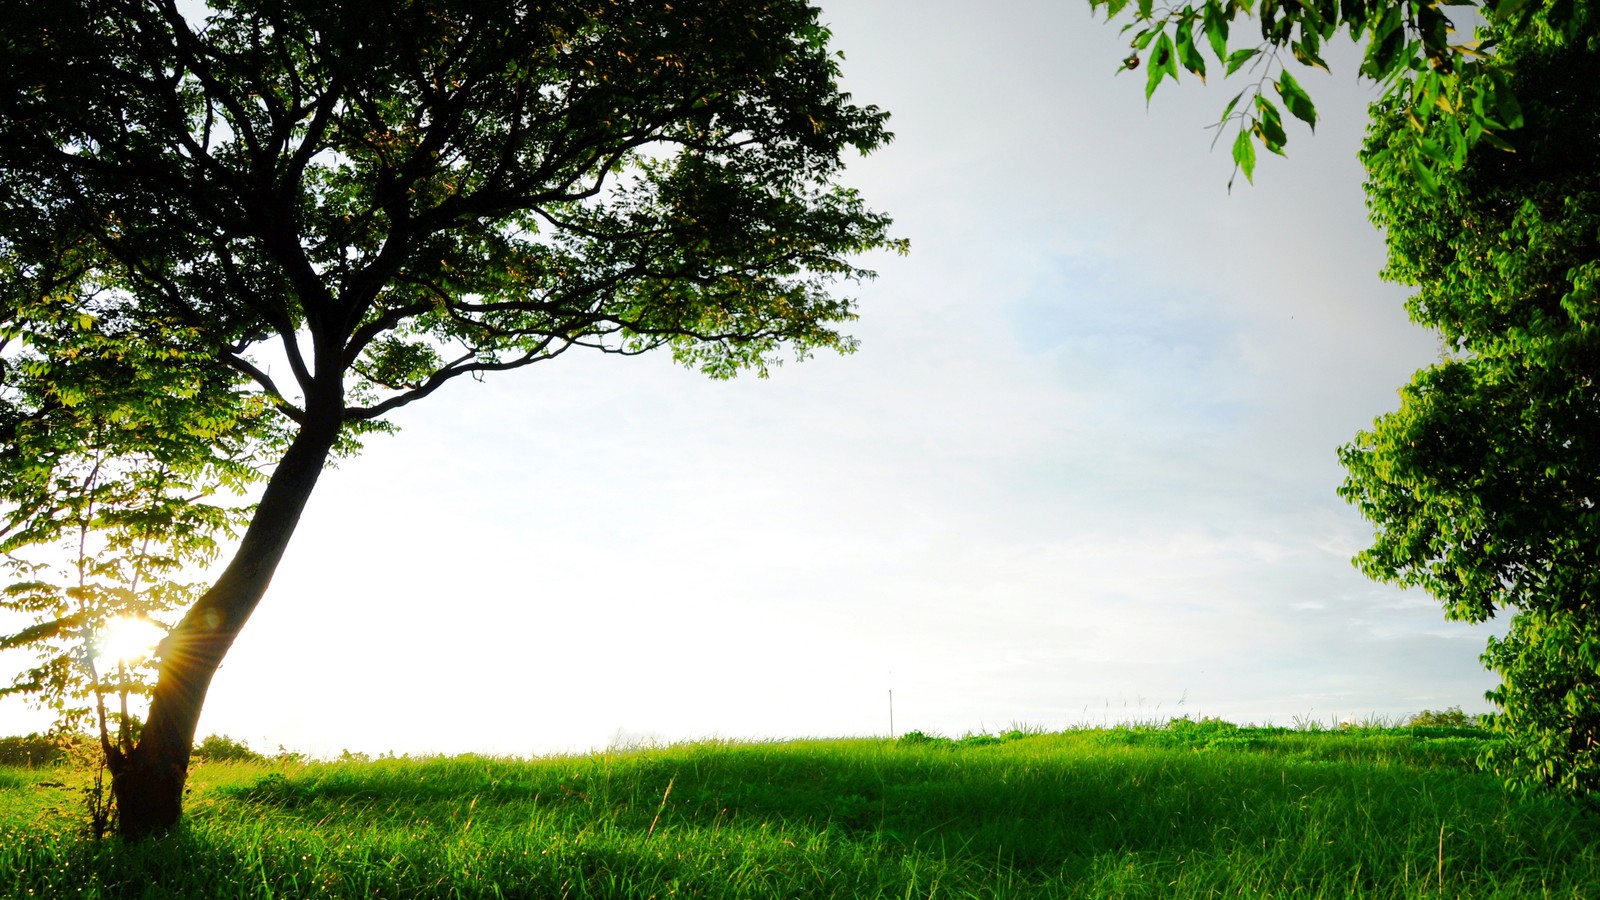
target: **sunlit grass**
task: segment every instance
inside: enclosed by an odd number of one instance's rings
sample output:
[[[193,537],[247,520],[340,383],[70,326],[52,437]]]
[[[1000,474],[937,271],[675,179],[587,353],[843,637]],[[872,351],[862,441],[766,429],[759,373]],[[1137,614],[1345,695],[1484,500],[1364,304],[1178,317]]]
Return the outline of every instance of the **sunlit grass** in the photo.
[[[20,772],[0,777],[0,896],[169,897],[1166,897],[1170,896],[1579,897],[1600,895],[1600,823],[1551,798],[1513,796],[1470,766],[1479,739],[1472,730],[1320,732],[1195,727],[1113,729],[968,740],[841,740],[750,744],[708,743],[531,761],[469,757],[310,764],[200,764],[193,774],[186,827],[166,841],[134,847],[83,842],[74,832],[79,808],[73,786],[35,787],[59,774]]]

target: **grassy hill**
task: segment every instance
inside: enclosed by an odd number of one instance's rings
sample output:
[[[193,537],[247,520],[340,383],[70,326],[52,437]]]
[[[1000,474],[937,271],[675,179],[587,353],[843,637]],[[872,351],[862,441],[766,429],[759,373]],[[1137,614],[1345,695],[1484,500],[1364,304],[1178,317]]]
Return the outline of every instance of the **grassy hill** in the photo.
[[[1472,764],[1484,738],[1471,728],[1266,729],[1179,720],[1166,726],[945,739],[913,734],[896,741],[865,739],[744,744],[718,742],[534,760],[469,757],[330,762],[201,762],[193,769],[185,828],[165,841],[132,847],[80,838],[85,776],[57,768],[0,769],[0,897],[628,897],[1600,897],[1600,819],[1552,797],[1512,795]]]

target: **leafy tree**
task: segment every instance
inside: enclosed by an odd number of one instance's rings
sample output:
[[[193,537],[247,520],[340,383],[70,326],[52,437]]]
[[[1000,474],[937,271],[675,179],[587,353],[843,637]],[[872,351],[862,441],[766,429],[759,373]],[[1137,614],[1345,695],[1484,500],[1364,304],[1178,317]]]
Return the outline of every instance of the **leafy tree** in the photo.
[[[1181,68],[1202,78],[1219,68],[1229,77],[1243,69],[1258,76],[1228,102],[1216,128],[1235,127],[1232,153],[1237,169],[1252,179],[1258,145],[1281,155],[1287,142],[1283,111],[1314,128],[1317,120],[1314,103],[1293,74],[1289,61],[1306,68],[1330,69],[1322,57],[1323,46],[1343,32],[1365,46],[1359,74],[1384,88],[1381,105],[1396,112],[1405,125],[1383,149],[1429,196],[1436,192],[1439,174],[1459,168],[1479,141],[1507,151],[1507,132],[1520,127],[1523,117],[1517,92],[1508,88],[1509,68],[1496,64],[1495,53],[1507,36],[1549,32],[1571,39],[1584,29],[1588,6],[1580,0],[1213,0],[1177,5],[1157,5],[1151,0],[1090,0],[1092,8],[1105,10],[1108,20],[1127,12],[1132,51],[1121,64],[1125,70],[1145,67],[1147,99],[1166,78],[1177,79]],[[1471,39],[1457,33],[1447,7],[1459,7],[1491,26]],[[1215,62],[1207,63],[1207,48]]]
[[[186,362],[228,406],[267,405],[286,421],[286,440],[231,560],[165,640],[148,719],[135,746],[112,761],[123,835],[158,833],[177,821],[196,722],[212,675],[264,592],[328,457],[357,430],[461,377],[524,367],[578,348],[628,355],[665,347],[681,361],[721,378],[823,348],[853,349],[836,327],[855,312],[834,286],[871,275],[849,261],[856,253],[904,246],[887,236],[888,221],[835,181],[846,149],[867,153],[886,142],[885,114],[840,94],[826,30],[803,0],[558,0],[542,3],[471,0],[395,0],[373,16],[365,6],[295,0],[218,0],[203,23],[189,21],[174,0],[60,0],[13,9],[0,39],[0,176],[4,265],[33,274],[59,268],[68,243],[89,248],[54,307],[68,313],[92,285],[100,320]],[[159,351],[137,361],[165,372]]]
[[[13,576],[3,603],[29,623],[20,632],[0,637],[0,649],[27,651],[34,659],[0,695],[19,694],[56,713],[56,729],[66,736],[97,725],[103,761],[112,762],[132,751],[137,728],[129,697],[147,697],[154,672],[147,656],[128,656],[130,649],[105,645],[140,621],[151,638],[167,628],[168,614],[192,604],[202,591],[193,568],[214,558],[220,537],[231,536],[247,511],[238,493],[262,476],[257,466],[280,438],[275,413],[257,400],[238,396],[212,377],[225,371],[199,365],[98,318],[96,297],[63,291],[56,272],[12,272],[3,287],[10,319],[0,326],[0,339],[8,364],[0,375],[0,412],[8,438],[0,455],[0,562]],[[109,811],[95,792],[96,834],[103,832]],[[117,711],[107,714],[107,697],[117,698]]]
[[[1590,800],[1600,799],[1600,508],[1600,306],[1600,158],[1593,146],[1600,129],[1600,30],[1586,23],[1576,34],[1536,31],[1506,45],[1501,56],[1526,112],[1526,126],[1512,137],[1515,153],[1474,150],[1460,171],[1440,178],[1437,198],[1420,197],[1389,152],[1408,128],[1399,104],[1383,106],[1367,143],[1369,208],[1388,236],[1388,278],[1420,288],[1410,303],[1412,318],[1440,333],[1445,349],[1440,363],[1419,372],[1402,392],[1402,405],[1340,452],[1349,476],[1341,491],[1377,528],[1375,543],[1356,561],[1372,577],[1425,589],[1442,601],[1450,618],[1481,623],[1505,609],[1513,614],[1506,638],[1491,641],[1483,659],[1503,680],[1489,697],[1503,708],[1493,721],[1503,740],[1488,761],[1513,783],[1548,785]]]

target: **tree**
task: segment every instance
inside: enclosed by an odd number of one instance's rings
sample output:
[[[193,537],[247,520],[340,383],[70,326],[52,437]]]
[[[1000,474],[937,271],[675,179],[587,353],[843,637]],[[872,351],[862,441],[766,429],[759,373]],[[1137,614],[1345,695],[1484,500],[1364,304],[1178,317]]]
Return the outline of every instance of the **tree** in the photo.
[[[95,710],[80,704],[106,686],[95,677],[96,640],[108,623],[120,619],[154,619],[180,605],[192,586],[172,580],[188,566],[205,563],[217,548],[216,539],[237,523],[241,508],[211,502],[224,483],[239,487],[258,473],[236,455],[212,457],[213,448],[228,448],[240,422],[205,417],[213,411],[200,383],[178,381],[152,382],[152,371],[128,359],[140,353],[134,347],[72,337],[71,358],[33,353],[46,341],[36,332],[19,337],[15,332],[0,340],[14,348],[10,370],[23,373],[6,384],[5,410],[32,409],[37,414],[21,421],[0,460],[6,517],[0,524],[0,560],[14,579],[5,591],[7,607],[33,619],[21,632],[0,638],[0,649],[24,648],[44,655],[0,694],[21,693],[56,711],[60,727],[80,726]],[[48,394],[29,397],[30,389],[48,385]],[[70,329],[96,327],[87,317]]]
[[[1383,86],[1382,105],[1395,111],[1407,125],[1381,151],[1395,156],[1425,194],[1436,193],[1438,176],[1463,166],[1469,149],[1482,142],[1507,151],[1506,133],[1520,127],[1523,118],[1517,92],[1508,88],[1509,69],[1496,63],[1494,54],[1505,37],[1545,31],[1571,38],[1585,26],[1586,4],[1567,0],[1218,0],[1159,7],[1149,0],[1090,0],[1091,8],[1105,8],[1108,21],[1129,10],[1132,52],[1121,62],[1125,71],[1145,66],[1148,99],[1165,78],[1177,79],[1180,67],[1204,79],[1209,71],[1203,48],[1208,48],[1229,77],[1246,67],[1260,76],[1229,101],[1216,127],[1236,126],[1231,152],[1238,170],[1252,180],[1257,145],[1281,155],[1288,140],[1282,110],[1313,128],[1318,120],[1312,99],[1294,77],[1284,53],[1302,67],[1328,69],[1321,48],[1342,31],[1366,45],[1358,74]],[[1445,7],[1465,7],[1491,27],[1470,39],[1457,34]],[[1259,22],[1243,42],[1234,27],[1250,17]],[[1266,93],[1269,84],[1279,100]]]
[[[560,0],[544,3],[468,0],[402,0],[371,16],[365,6],[289,0],[219,0],[201,24],[189,21],[174,0],[60,0],[17,9],[0,38],[0,174],[8,199],[0,242],[17,270],[48,270],[60,243],[37,240],[44,228],[94,249],[75,285],[102,285],[100,313],[209,374],[229,397],[266,403],[287,421],[288,437],[231,560],[165,640],[148,719],[136,745],[111,766],[123,835],[159,833],[179,821],[188,754],[210,678],[262,595],[329,455],[358,428],[459,378],[546,362],[575,347],[628,355],[666,347],[681,361],[721,378],[824,348],[853,349],[836,325],[854,317],[854,303],[833,294],[834,284],[869,277],[850,257],[879,248],[904,249],[855,192],[834,184],[846,149],[867,153],[886,142],[885,114],[839,93],[827,32],[802,0]]]
[[[0,650],[22,650],[35,659],[0,695],[19,695],[56,714],[56,729],[65,739],[96,726],[104,763],[130,754],[139,725],[130,698],[148,698],[150,686],[149,652],[171,623],[167,614],[193,603],[201,593],[194,570],[215,557],[219,538],[232,535],[247,511],[236,492],[260,477],[255,465],[276,430],[265,406],[230,411],[225,404],[238,398],[205,383],[205,367],[195,372],[149,360],[150,347],[127,335],[107,338],[89,313],[31,306],[4,329],[11,365],[0,402],[9,414],[28,407],[35,414],[7,421],[15,429],[0,458],[5,515],[0,522],[0,562],[13,578],[3,600],[28,626],[0,639]],[[94,834],[103,834],[111,813],[98,776],[92,800]]]
[[[1419,372],[1402,392],[1402,405],[1340,452],[1349,474],[1341,492],[1376,526],[1375,542],[1356,561],[1372,577],[1430,591],[1454,619],[1480,623],[1505,610],[1513,613],[1507,636],[1490,642],[1483,661],[1503,679],[1489,697],[1503,709],[1493,720],[1502,741],[1487,761],[1513,784],[1550,786],[1592,802],[1600,799],[1600,509],[1600,298],[1600,159],[1592,149],[1600,127],[1600,30],[1586,23],[1576,35],[1538,32],[1507,44],[1501,56],[1526,110],[1527,125],[1513,137],[1515,153],[1473,151],[1460,171],[1441,178],[1437,199],[1421,198],[1385,153],[1406,126],[1395,107],[1383,107],[1367,143],[1369,206],[1389,241],[1388,278],[1420,288],[1408,306],[1415,321],[1439,331],[1446,351],[1440,363]]]
[[[138,724],[129,699],[148,697],[152,672],[147,656],[174,611],[189,606],[201,593],[194,568],[213,559],[220,538],[231,536],[247,511],[239,492],[262,476],[258,466],[282,436],[274,413],[255,398],[242,398],[211,378],[223,371],[197,365],[97,317],[95,296],[59,293],[76,280],[85,248],[58,247],[50,256],[63,266],[10,273],[0,283],[8,318],[0,327],[0,347],[8,364],[0,368],[0,429],[8,436],[0,451],[0,562],[13,576],[3,602],[28,625],[15,634],[0,636],[0,650],[23,650],[35,659],[0,695],[17,694],[54,713],[63,738],[97,725],[103,761],[112,762],[132,750]],[[94,833],[103,834],[109,814],[96,780]],[[107,713],[108,697],[116,697],[116,711]]]

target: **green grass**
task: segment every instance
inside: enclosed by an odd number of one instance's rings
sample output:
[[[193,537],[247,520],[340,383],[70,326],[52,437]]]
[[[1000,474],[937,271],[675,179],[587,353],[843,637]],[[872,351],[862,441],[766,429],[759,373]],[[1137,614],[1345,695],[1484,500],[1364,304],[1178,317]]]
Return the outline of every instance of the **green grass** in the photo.
[[[470,757],[309,764],[203,763],[193,771],[185,827],[164,841],[129,847],[80,839],[81,775],[71,782],[58,770],[0,770],[0,896],[7,897],[1173,897],[1600,897],[1600,820],[1550,797],[1513,795],[1471,765],[1481,739],[1472,729],[1376,729],[1314,732],[1180,722],[1169,728],[1125,728],[983,738],[713,743],[531,761]]]

